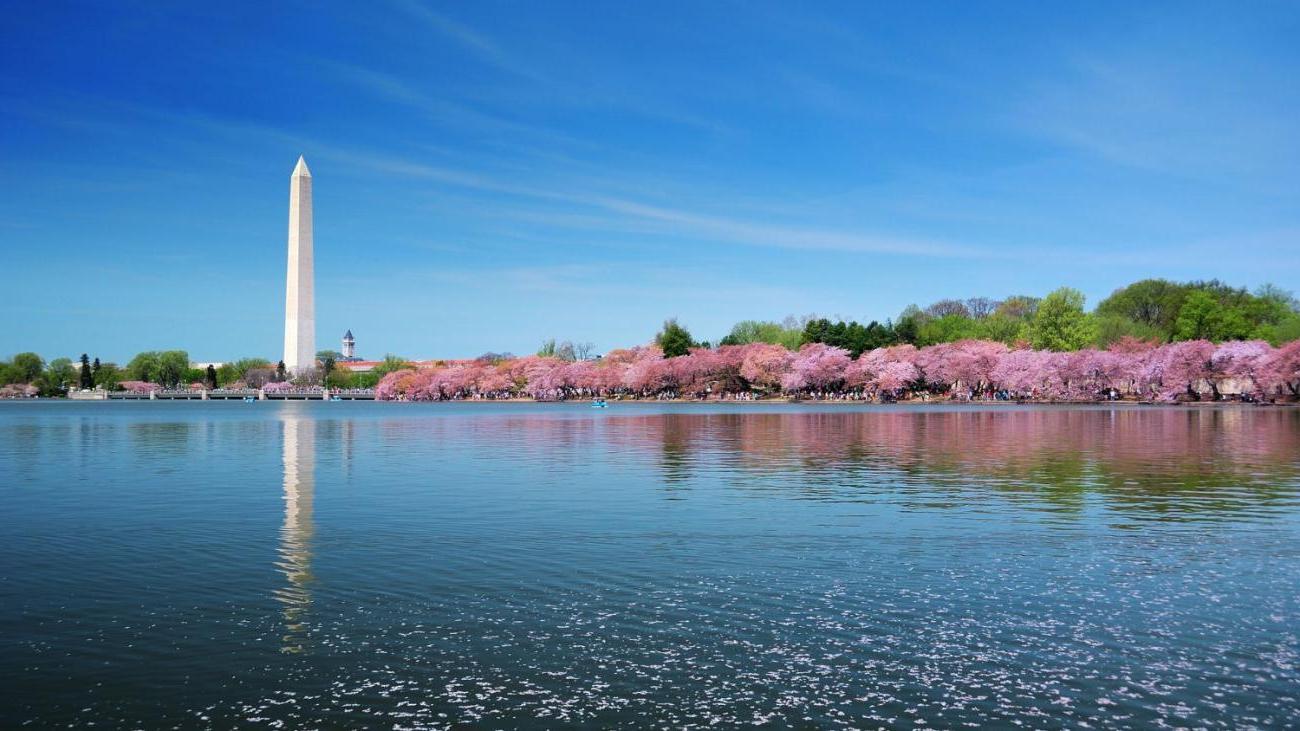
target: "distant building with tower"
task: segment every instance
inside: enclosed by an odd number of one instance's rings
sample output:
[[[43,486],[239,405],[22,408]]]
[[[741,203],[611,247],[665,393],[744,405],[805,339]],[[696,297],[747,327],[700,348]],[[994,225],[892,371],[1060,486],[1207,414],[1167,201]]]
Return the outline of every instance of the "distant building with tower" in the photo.
[[[342,342],[342,353],[345,359],[349,359],[350,360],[355,358],[355,339],[349,328],[343,337]]]

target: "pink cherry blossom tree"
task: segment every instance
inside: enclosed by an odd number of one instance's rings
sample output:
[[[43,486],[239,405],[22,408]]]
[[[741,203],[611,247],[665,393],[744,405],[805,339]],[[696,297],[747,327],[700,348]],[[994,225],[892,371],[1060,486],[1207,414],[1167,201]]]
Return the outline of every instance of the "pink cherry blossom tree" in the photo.
[[[836,397],[893,399],[909,388],[931,386],[963,398],[1000,388],[1026,399],[1094,400],[1115,392],[1145,395],[1169,401],[1210,392],[1219,398],[1222,384],[1233,378],[1255,392],[1300,394],[1300,346],[1293,342],[1276,350],[1263,341],[1231,341],[1216,346],[1203,340],[1158,345],[1129,338],[1120,340],[1104,351],[1090,349],[1062,352],[1011,349],[999,342],[969,340],[933,345],[919,350],[909,344],[874,349],[853,360],[846,350],[820,343],[805,344],[796,354],[779,345],[762,343],[694,349],[679,358],[666,359],[656,345],[614,350],[600,361],[566,361],[547,356],[465,361],[440,361],[386,374],[376,388],[376,399],[421,401],[496,398],[522,394],[538,400],[615,395],[706,398],[741,391],[835,392]],[[145,393],[162,387],[142,382],[124,382],[121,387]],[[285,390],[289,383],[267,383],[267,390]]]
[[[990,375],[992,381],[1019,398],[1037,398],[1044,392],[1048,378],[1050,352],[1024,349],[1017,349],[1009,352],[1002,356]]]
[[[1216,347],[1207,340],[1194,340],[1166,344],[1153,351],[1147,360],[1143,380],[1147,389],[1159,400],[1176,401],[1180,396],[1187,395],[1199,398],[1198,386],[1211,377],[1210,360]]]
[[[920,370],[915,364],[918,354],[917,348],[909,344],[879,348],[865,352],[845,369],[845,384],[854,388],[861,388],[872,397],[893,398],[920,378]]]
[[[1263,390],[1261,379],[1263,370],[1274,351],[1270,344],[1261,340],[1227,341],[1217,346],[1210,358],[1211,382],[1215,384],[1216,394],[1219,390],[1219,381],[1233,380],[1242,392],[1259,392]]]
[[[1288,393],[1293,397],[1300,397],[1300,339],[1281,346],[1271,353],[1260,368],[1259,376],[1265,389],[1270,392]]]
[[[783,377],[789,372],[795,355],[781,345],[762,343],[752,343],[741,347],[743,348],[739,372],[740,376],[751,385],[761,389],[773,389],[781,386]]]
[[[637,353],[633,361],[627,366],[624,376],[624,384],[632,393],[640,395],[654,395],[668,387],[669,366],[665,362],[662,352],[655,348],[646,348]]]
[[[790,372],[783,377],[782,385],[785,390],[795,392],[808,389],[817,390],[829,390],[843,383],[845,378],[845,372],[851,360],[848,350],[820,343],[810,343],[803,346],[793,359]]]

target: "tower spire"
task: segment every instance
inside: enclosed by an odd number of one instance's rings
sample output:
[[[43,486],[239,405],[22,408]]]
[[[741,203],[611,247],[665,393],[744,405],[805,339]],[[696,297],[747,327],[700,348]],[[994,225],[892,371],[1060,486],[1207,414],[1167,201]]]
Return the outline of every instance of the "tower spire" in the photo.
[[[314,277],[314,256],[312,198],[312,178],[304,158],[300,155],[291,177],[290,192],[286,292],[284,361],[287,371],[299,373],[315,364]]]

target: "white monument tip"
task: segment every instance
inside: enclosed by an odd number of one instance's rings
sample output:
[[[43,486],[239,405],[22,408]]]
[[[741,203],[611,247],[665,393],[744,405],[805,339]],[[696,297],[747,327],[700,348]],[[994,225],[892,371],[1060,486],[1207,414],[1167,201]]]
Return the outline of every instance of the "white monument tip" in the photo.
[[[295,177],[301,176],[306,177],[312,177],[306,163],[304,157],[300,155],[296,165],[292,174]]]

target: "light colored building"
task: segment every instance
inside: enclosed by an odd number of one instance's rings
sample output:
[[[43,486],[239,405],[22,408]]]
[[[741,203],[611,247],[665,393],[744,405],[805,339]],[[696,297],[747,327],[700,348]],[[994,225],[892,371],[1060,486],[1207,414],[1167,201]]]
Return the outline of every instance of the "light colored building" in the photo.
[[[349,328],[343,337],[342,342],[342,353],[344,358],[351,359],[355,357],[355,340]]]
[[[379,360],[358,360],[342,361],[337,364],[337,367],[353,372],[361,373],[371,371],[376,367],[385,361]],[[415,369],[428,368],[444,362],[436,360],[423,360],[421,361],[409,361],[409,367]]]

